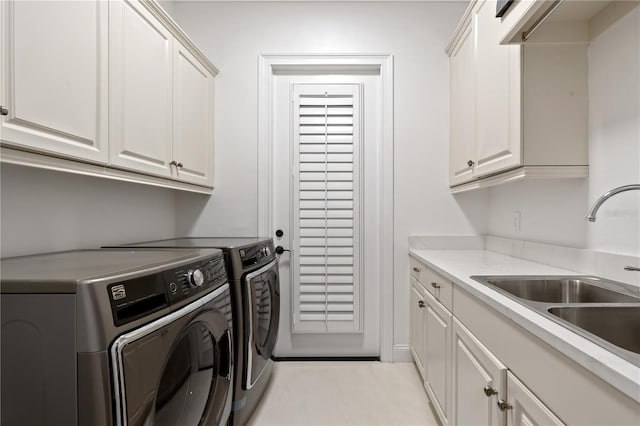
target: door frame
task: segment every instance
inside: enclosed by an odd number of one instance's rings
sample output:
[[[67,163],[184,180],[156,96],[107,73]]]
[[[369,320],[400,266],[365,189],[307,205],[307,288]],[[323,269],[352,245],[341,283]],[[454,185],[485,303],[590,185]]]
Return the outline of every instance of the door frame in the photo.
[[[257,220],[258,237],[271,237],[273,232],[273,208],[272,204],[273,188],[273,125],[274,75],[279,71],[306,71],[326,68],[349,71],[360,70],[378,70],[381,81],[380,139],[381,157],[379,186],[382,190],[379,205],[381,243],[378,258],[380,285],[380,360],[386,362],[393,362],[394,297],[393,262],[394,257],[393,202],[394,193],[393,164],[394,142],[393,135],[393,106],[394,102],[393,83],[393,56],[389,54],[375,54],[371,55],[351,54],[321,55],[307,54],[259,54],[258,109]]]

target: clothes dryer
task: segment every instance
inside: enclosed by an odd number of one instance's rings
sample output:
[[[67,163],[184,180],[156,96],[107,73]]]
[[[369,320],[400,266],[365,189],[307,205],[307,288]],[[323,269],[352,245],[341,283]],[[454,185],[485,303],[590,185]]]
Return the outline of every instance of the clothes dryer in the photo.
[[[216,426],[226,424],[231,413],[233,377],[233,328],[230,291],[222,253],[218,250],[84,250],[1,259],[1,314],[1,424],[6,425],[40,424]]]
[[[272,238],[203,238],[190,237],[129,244],[120,247],[151,249],[171,249],[218,248],[223,250],[230,280],[235,329],[234,340],[236,344],[236,375],[234,390],[232,421],[233,425],[244,425],[250,417],[263,395],[272,374],[273,362],[271,358],[277,339],[280,314],[280,293],[278,267]]]

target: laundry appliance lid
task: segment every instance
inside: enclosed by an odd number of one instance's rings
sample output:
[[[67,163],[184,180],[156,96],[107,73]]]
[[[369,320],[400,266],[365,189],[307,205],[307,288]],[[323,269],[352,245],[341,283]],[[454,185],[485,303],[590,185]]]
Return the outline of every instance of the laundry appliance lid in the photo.
[[[0,289],[2,293],[77,293],[77,286],[99,282],[116,282],[152,274],[222,254],[220,250],[212,249],[199,249],[185,250],[101,249],[99,250],[79,250],[0,259]]]
[[[155,248],[213,248],[230,249],[254,246],[260,243],[268,242],[270,238],[250,237],[187,237],[185,238],[179,238],[128,244],[119,247],[132,247]]]

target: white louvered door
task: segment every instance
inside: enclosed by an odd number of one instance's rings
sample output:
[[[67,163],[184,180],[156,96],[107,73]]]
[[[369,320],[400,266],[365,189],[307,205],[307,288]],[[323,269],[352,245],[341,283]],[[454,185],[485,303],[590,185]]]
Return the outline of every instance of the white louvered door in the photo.
[[[361,328],[360,215],[360,121],[360,84],[293,84],[293,183],[292,187],[293,221],[292,225],[294,248],[292,283],[293,297],[293,333],[360,333]]]

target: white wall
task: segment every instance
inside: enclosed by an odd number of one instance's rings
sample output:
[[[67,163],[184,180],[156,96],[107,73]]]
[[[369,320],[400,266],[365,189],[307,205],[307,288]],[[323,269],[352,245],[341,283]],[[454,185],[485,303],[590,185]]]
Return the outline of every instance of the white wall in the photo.
[[[454,198],[448,190],[448,61],[444,49],[465,7],[466,2],[434,2],[179,2],[174,5],[174,17],[220,70],[216,83],[216,187],[213,198],[207,202],[187,194],[178,194],[177,233],[196,235],[251,235],[257,233],[257,107],[258,55],[262,53],[388,53],[394,55],[395,94],[394,167],[395,190],[394,295],[394,343],[407,345],[408,337],[408,234],[472,234],[485,231],[485,217],[482,207],[486,202],[486,193],[467,194]]]
[[[119,182],[18,166],[3,164],[1,168],[0,195],[0,256],[4,257],[85,248],[98,248],[102,245],[173,237],[175,230],[175,199],[173,191],[135,184]]]
[[[590,30],[592,38],[589,48],[589,178],[580,180],[535,181],[506,185],[490,189],[488,233],[492,235],[591,249],[640,257],[640,191],[622,193],[605,203],[599,213],[597,223],[587,223],[584,219],[591,204],[604,192],[620,185],[640,183],[640,6],[632,11],[620,18],[611,10],[592,21]],[[521,211],[521,232],[514,230],[512,224],[512,211]]]
[[[635,183],[640,185],[640,6],[631,11],[592,39],[589,51],[589,94],[590,98],[589,113],[590,160],[589,203],[593,203],[601,194],[617,186]],[[588,247],[596,250],[640,256],[640,191],[621,193],[602,206],[597,216],[597,222],[588,224]],[[600,31],[592,24],[591,32]]]

